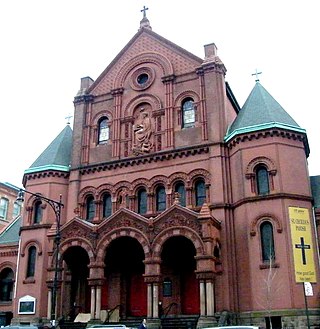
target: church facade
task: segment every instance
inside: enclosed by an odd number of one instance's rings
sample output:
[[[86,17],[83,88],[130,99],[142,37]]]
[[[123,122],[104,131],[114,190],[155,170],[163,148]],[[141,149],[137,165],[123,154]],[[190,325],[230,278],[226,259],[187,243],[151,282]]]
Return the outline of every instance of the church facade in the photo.
[[[241,110],[225,78],[226,70],[214,44],[205,45],[203,60],[154,32],[144,14],[139,30],[95,81],[88,77],[82,78],[80,89],[74,100],[74,126],[65,128],[24,174],[25,196],[18,251],[0,269],[11,266],[15,279],[15,288],[7,310],[12,311],[12,322],[45,324],[53,317],[73,321],[80,314],[87,315],[92,322],[125,321],[146,318],[150,328],[159,328],[166,318],[194,318],[194,327],[215,326],[219,323],[252,324],[270,328],[307,328],[307,322],[314,328],[320,325],[319,300],[319,264],[313,201],[307,163],[309,150],[306,132],[299,126],[258,81]],[[59,214],[42,197],[61,202]],[[306,295],[304,280],[312,292]]]

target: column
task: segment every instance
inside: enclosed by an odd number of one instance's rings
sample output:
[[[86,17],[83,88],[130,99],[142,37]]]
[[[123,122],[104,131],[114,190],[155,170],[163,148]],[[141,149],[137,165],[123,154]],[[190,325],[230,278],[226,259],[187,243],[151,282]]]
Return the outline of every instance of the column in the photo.
[[[93,286],[91,286],[91,301],[90,314],[90,318],[93,319],[94,319],[95,315],[95,287]]]
[[[205,282],[202,280],[199,281],[200,289],[200,314],[201,316],[205,316],[206,314],[206,299],[205,286]]]
[[[214,314],[214,301],[213,286],[213,282],[211,281],[207,281],[206,283],[207,301],[207,315],[209,316],[213,316]]]
[[[152,317],[154,318],[158,318],[159,316],[159,287],[157,283],[154,283],[153,286],[153,313]]]
[[[147,317],[150,318],[152,317],[152,298],[153,300],[152,292],[153,294],[152,289],[152,284],[148,283],[147,288]]]
[[[101,315],[101,286],[97,286],[96,289],[96,304],[95,319],[100,319]]]
[[[50,288],[48,291],[48,301],[47,306],[48,304],[47,309],[47,318],[50,319],[51,319],[51,315],[52,301],[52,291]]]

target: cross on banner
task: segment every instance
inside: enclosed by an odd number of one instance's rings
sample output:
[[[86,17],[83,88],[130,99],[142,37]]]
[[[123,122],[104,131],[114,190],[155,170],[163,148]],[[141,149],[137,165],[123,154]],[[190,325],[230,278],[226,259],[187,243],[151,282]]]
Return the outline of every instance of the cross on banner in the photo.
[[[310,245],[305,244],[304,242],[304,238],[302,237],[300,237],[300,244],[295,244],[295,248],[300,249],[301,249],[302,257],[302,261],[303,265],[306,265],[306,255],[305,251],[306,249],[310,249]]]
[[[144,8],[140,11],[143,12],[143,18],[147,17],[146,16],[146,11],[150,8],[145,7],[145,6],[142,7]]]

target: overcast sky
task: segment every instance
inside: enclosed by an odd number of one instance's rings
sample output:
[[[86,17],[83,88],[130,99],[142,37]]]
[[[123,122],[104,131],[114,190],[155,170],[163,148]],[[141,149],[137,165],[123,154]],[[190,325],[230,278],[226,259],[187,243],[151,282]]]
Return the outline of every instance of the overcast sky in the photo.
[[[153,31],[200,57],[204,58],[204,45],[214,42],[218,48],[218,54],[227,69],[226,79],[241,107],[255,85],[254,71],[261,71],[260,82],[301,127],[306,129],[311,151],[308,161],[310,175],[319,175],[319,84],[317,80],[320,75],[320,48],[318,44],[320,27],[318,0],[291,1],[269,0],[170,0],[53,0],[11,0],[0,2],[1,51],[0,56],[1,126],[0,130],[1,152],[0,182],[8,182],[20,187],[25,169],[29,167],[66,125],[65,117],[74,110],[73,99],[79,89],[81,77],[89,76],[95,80],[138,30],[142,15],[140,11],[144,5],[148,7],[147,15]]]

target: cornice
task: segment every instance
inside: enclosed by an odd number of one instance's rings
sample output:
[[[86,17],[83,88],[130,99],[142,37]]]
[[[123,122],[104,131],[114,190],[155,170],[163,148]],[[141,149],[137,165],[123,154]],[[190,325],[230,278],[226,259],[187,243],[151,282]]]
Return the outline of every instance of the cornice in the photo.
[[[179,158],[202,154],[209,152],[209,144],[192,147],[177,149],[168,151],[158,152],[157,153],[128,158],[106,162],[105,163],[95,164],[73,168],[70,170],[80,170],[81,175],[89,174],[98,171],[98,172],[103,171],[119,168],[133,166],[147,163],[170,160],[179,157]]]

